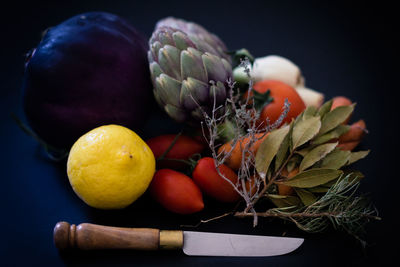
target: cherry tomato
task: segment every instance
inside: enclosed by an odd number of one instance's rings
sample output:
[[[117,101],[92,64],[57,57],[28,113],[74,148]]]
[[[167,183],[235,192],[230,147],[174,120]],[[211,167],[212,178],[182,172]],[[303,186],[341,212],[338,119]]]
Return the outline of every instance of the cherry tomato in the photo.
[[[232,150],[233,141],[226,143],[219,147],[218,151],[218,155],[224,152],[226,153],[230,152],[230,153],[229,157],[227,157],[224,163],[233,170],[237,171],[240,167],[242,162],[243,152],[244,147],[250,142],[250,138],[249,137],[245,138],[241,138],[238,142],[237,141],[234,148]],[[257,133],[256,138],[260,140],[255,141],[251,147],[250,146],[250,151],[254,154],[256,154],[262,142],[265,140],[269,133]],[[247,154],[245,153],[246,158],[248,156],[248,152]]]
[[[214,159],[210,157],[205,157],[199,160],[193,172],[192,176],[194,181],[200,188],[204,193],[213,198],[219,201],[224,202],[235,202],[239,200],[240,196],[235,190],[232,185],[222,177],[219,174],[214,164]],[[238,177],[234,171],[224,164],[219,167],[220,172],[234,184],[236,184]]]
[[[262,109],[258,123],[260,125],[266,126],[266,121],[268,118],[271,124],[275,122],[279,118],[282,113],[285,99],[287,98],[290,105],[290,109],[287,115],[284,119],[282,123],[290,123],[291,119],[297,117],[306,107],[303,101],[299,95],[294,88],[280,81],[272,80],[266,80],[255,83],[253,87],[256,92],[261,93],[266,93],[269,89],[270,95],[274,100]]]
[[[177,140],[174,145],[166,155],[166,159],[157,162],[157,169],[168,168],[173,169],[180,170],[185,167],[185,163],[175,161],[170,159],[187,160],[194,154],[203,152],[204,146],[205,145],[185,135],[181,135]],[[176,136],[175,134],[168,134],[155,137],[150,139],[146,142],[152,151],[156,159],[163,155],[164,152],[169,148]]]
[[[166,209],[175,213],[182,214],[190,214],[201,211],[204,207],[204,205],[201,191],[191,178],[179,172],[168,169],[161,169],[155,173],[154,177],[150,185],[150,192],[154,199],[155,199]]]
[[[337,96],[333,98],[332,107],[331,105],[331,110],[332,110],[339,106],[348,106],[352,104],[352,101],[346,97],[342,96]]]
[[[287,195],[285,196],[291,195],[294,193],[294,189],[290,186],[289,186],[282,184],[278,184],[278,191],[279,195]],[[287,171],[287,169],[283,169],[282,174],[282,175],[287,177],[288,179],[293,178],[297,173],[298,175],[299,170],[297,167],[290,172]]]
[[[339,142],[339,143],[338,147],[342,150],[348,150],[350,151],[354,149],[360,143],[366,132],[366,125],[364,120],[359,120],[351,125],[349,131],[338,138]]]

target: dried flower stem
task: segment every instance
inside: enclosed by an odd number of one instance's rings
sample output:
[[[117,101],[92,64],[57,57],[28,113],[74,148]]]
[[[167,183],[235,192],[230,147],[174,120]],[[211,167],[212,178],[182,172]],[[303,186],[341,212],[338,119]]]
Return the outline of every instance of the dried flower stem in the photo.
[[[179,225],[182,227],[193,227],[195,228],[201,225],[201,224],[210,222],[216,220],[221,219],[228,216],[233,214],[233,212],[228,212],[226,213],[225,213],[221,215],[204,220],[200,220],[197,224],[193,225]]]
[[[279,169],[275,174],[268,182],[264,187],[260,193],[261,196],[264,195],[281,175],[281,174],[283,170],[286,166],[289,161],[294,154],[295,152],[295,150],[293,150],[282,165]],[[252,207],[255,207],[254,206],[260,198],[255,198],[251,204]],[[243,213],[245,214],[248,213],[249,208],[247,206]],[[257,216],[259,215],[257,214],[256,214]]]

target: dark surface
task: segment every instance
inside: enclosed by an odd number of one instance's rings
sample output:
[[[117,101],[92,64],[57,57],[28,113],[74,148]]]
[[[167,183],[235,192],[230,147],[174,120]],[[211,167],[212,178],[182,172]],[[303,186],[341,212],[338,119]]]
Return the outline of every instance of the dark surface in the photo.
[[[316,3],[292,3],[284,1],[274,1],[270,3],[246,1],[236,4],[226,1],[200,1],[196,3],[169,1],[161,3],[149,1],[139,4],[129,1],[115,1],[80,1],[76,3],[19,3],[14,9],[2,5],[2,37],[0,76],[0,101],[1,179],[0,194],[2,206],[1,217],[0,266],[112,265],[125,265],[218,266],[222,265],[241,266],[346,266],[387,265],[394,258],[395,236],[398,224],[394,219],[398,209],[397,198],[399,179],[396,165],[398,142],[395,125],[398,121],[398,102],[394,94],[398,89],[398,84],[395,80],[398,55],[393,37],[399,33],[393,24],[396,18],[393,6],[381,1],[376,2],[372,5],[353,3],[337,3],[331,5]],[[171,15],[196,21],[220,36],[231,49],[246,47],[256,56],[276,54],[288,57],[300,66],[307,80],[308,86],[324,92],[328,98],[338,95],[345,95],[358,103],[353,119],[365,119],[369,132],[360,149],[372,148],[371,154],[355,166],[366,175],[359,191],[368,192],[384,220],[368,225],[366,239],[369,244],[366,250],[362,250],[356,241],[342,233],[332,232],[315,235],[308,235],[296,230],[293,226],[276,221],[262,220],[259,226],[253,230],[250,220],[229,218],[202,225],[197,230],[204,231],[280,235],[285,232],[290,236],[303,236],[306,240],[302,247],[289,255],[267,258],[188,257],[179,252],[137,252],[115,251],[59,254],[52,243],[52,230],[57,221],[64,220],[74,223],[88,222],[113,226],[154,227],[165,229],[177,229],[182,224],[196,224],[198,220],[221,214],[224,207],[208,208],[201,214],[186,217],[173,215],[161,209],[146,195],[129,208],[119,211],[99,211],[86,206],[73,192],[68,182],[64,162],[56,164],[47,159],[43,151],[33,139],[22,132],[9,116],[12,111],[23,119],[20,88],[22,79],[24,54],[38,43],[41,31],[76,14],[95,10],[108,11],[124,17],[149,37],[157,19]],[[172,133],[180,128],[168,121],[164,115],[155,112],[142,133],[144,138],[164,133]]]

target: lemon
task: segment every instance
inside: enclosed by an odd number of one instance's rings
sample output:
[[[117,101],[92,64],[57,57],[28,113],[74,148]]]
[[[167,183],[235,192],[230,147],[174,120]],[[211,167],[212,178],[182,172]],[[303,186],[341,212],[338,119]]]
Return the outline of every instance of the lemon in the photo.
[[[91,207],[102,209],[121,209],[131,204],[145,192],[149,185],[155,172],[155,159],[151,150],[143,140],[135,133],[129,129],[122,126],[114,125],[106,125],[94,129],[79,138],[72,147],[69,154],[67,165],[68,178],[73,189],[80,198]]]

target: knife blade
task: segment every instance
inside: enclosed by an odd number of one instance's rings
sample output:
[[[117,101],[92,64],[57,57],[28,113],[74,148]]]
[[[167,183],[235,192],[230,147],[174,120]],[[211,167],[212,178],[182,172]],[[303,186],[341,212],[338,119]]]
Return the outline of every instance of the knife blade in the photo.
[[[300,238],[247,235],[201,232],[173,230],[161,230],[149,228],[126,228],[105,226],[86,223],[79,224],[78,226],[64,222],[58,222],[55,227],[53,236],[55,245],[59,249],[75,248],[84,250],[105,249],[164,250],[178,249],[182,249],[186,255],[195,256],[233,256],[250,257],[273,256],[287,254],[297,249],[303,243],[304,239]]]
[[[303,243],[304,239],[300,238],[266,236],[250,235],[228,234],[216,233],[200,232],[184,231],[183,234],[184,239],[183,246],[183,252],[188,255],[195,256],[232,256],[251,257],[270,256],[283,255],[291,252],[297,249]]]

